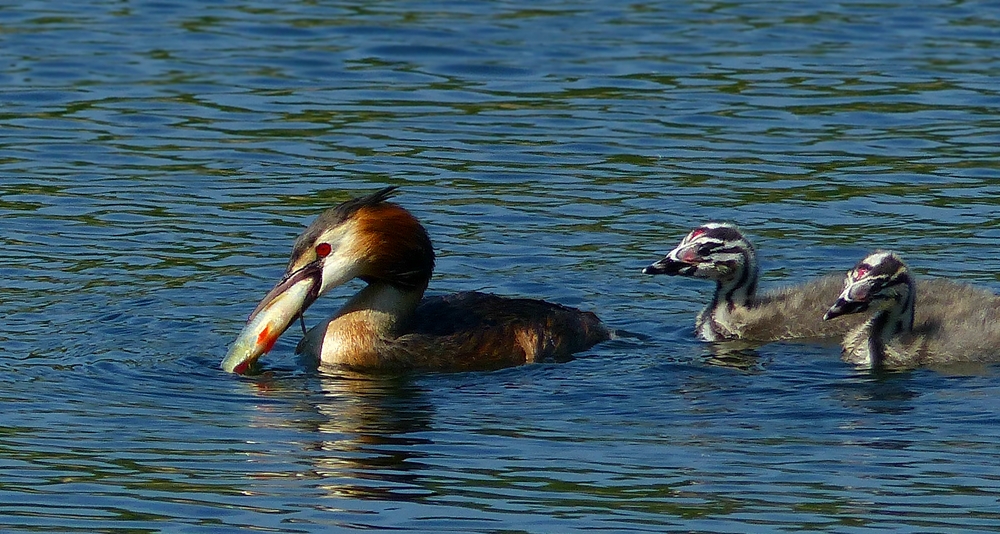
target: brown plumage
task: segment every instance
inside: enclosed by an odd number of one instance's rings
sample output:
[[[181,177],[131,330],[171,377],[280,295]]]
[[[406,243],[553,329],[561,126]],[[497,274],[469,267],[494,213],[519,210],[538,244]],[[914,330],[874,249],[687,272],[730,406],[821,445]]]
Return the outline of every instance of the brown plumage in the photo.
[[[329,321],[310,331],[300,344],[296,351],[317,355],[324,361],[334,360],[348,368],[391,371],[412,369],[461,371],[476,370],[489,370],[542,361],[566,361],[574,354],[608,339],[608,331],[593,313],[533,299],[507,298],[479,292],[462,292],[454,294],[424,298],[397,335],[366,335],[364,326],[338,326],[343,331],[355,327],[354,346],[348,351],[336,351],[340,355],[323,357],[325,343],[338,335],[330,332]]]
[[[939,366],[967,363],[1000,362],[1000,297],[989,290],[941,279],[932,280],[915,285],[913,275],[896,253],[877,251],[861,261],[848,273],[840,296],[826,314],[826,320],[871,309],[875,311],[866,322],[846,335],[843,342],[843,359],[851,364],[873,369],[897,370],[923,366]]]
[[[396,188],[389,187],[367,196],[351,200],[324,212],[297,238],[285,277],[254,311],[281,318],[272,329],[244,331],[222,367],[242,373],[266,348],[294,319],[288,308],[298,304],[297,317],[321,294],[356,277],[368,283],[331,318],[309,330],[296,350],[317,357],[322,363],[367,371],[391,371],[412,369],[461,371],[494,369],[544,360],[560,361],[611,337],[607,328],[591,313],[534,299],[506,298],[484,293],[468,292],[422,299],[434,266],[433,248],[425,229],[409,212],[398,205],[387,201]],[[270,317],[251,317],[253,326],[265,325]]]

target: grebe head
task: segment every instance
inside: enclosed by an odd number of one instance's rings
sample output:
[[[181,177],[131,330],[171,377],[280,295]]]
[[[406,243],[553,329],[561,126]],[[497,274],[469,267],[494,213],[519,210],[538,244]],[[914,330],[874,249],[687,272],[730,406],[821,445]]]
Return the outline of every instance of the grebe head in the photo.
[[[367,282],[380,281],[405,289],[425,289],[434,267],[433,247],[425,230],[416,218],[405,209],[386,200],[395,192],[396,187],[387,187],[370,195],[350,200],[325,211],[296,239],[286,273],[286,277],[303,270],[318,270],[320,274],[318,296],[354,278],[361,278]]]
[[[825,314],[824,319],[828,320],[843,315],[862,312],[871,309],[877,312],[903,306],[912,299],[912,280],[907,267],[896,253],[884,251],[876,251],[866,257],[847,273],[843,290],[835,304]]]
[[[387,187],[372,194],[347,201],[322,213],[295,241],[289,263],[282,279],[262,300],[251,314],[246,326],[222,363],[223,370],[243,373],[263,354],[269,351],[279,336],[322,294],[355,278],[359,278],[369,283],[385,283],[401,289],[422,292],[428,285],[434,266],[434,255],[432,245],[426,231],[413,215],[399,205],[387,202],[397,187]]]
[[[643,274],[658,274],[677,275],[716,281],[721,283],[734,281],[740,278],[746,278],[748,283],[756,283],[756,256],[754,248],[734,224],[713,222],[699,227],[690,232],[679,244],[662,259],[643,269]]]

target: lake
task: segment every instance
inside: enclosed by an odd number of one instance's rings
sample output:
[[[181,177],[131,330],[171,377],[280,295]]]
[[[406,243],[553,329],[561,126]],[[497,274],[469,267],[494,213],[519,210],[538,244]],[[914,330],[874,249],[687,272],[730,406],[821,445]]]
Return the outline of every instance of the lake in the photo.
[[[764,288],[846,270],[874,248],[899,250],[919,276],[944,276],[1000,290],[1000,37],[1000,4],[962,1],[805,2],[286,2],[32,2],[0,9],[0,532],[399,532],[894,532],[1000,531],[1000,380],[994,367],[874,375],[841,362],[836,344],[777,343],[722,357],[693,335],[693,318],[711,296],[706,282],[639,274],[694,227],[710,220],[737,221],[761,251]],[[256,304],[282,274],[295,237],[322,209],[387,185],[401,186],[396,199],[425,223],[439,255],[429,295],[470,289],[544,299],[594,311],[610,326],[634,334],[599,345],[566,363],[530,365],[492,372],[372,376],[324,370],[294,355],[297,327],[281,338],[257,377],[222,373],[219,363]],[[319,300],[305,315],[315,325],[362,285],[356,281]]]

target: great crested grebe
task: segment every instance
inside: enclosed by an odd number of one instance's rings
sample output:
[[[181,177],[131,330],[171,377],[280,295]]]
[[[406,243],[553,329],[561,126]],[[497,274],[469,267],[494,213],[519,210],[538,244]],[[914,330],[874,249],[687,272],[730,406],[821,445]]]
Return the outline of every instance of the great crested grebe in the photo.
[[[781,288],[762,294],[757,293],[759,270],[755,248],[736,226],[728,223],[711,222],[692,230],[666,257],[641,270],[645,274],[666,274],[716,281],[716,290],[710,303],[696,318],[696,333],[700,339],[712,342],[734,340],[763,342],[798,339],[840,337],[860,323],[860,319],[842,324],[825,323],[821,317],[831,299],[836,297],[842,287],[841,275],[828,275],[794,286]]]
[[[593,313],[533,299],[507,298],[476,292],[422,298],[433,271],[435,256],[427,232],[412,214],[398,205],[387,201],[396,188],[388,187],[369,195],[351,200],[323,212],[296,240],[284,278],[262,299],[222,363],[223,370],[244,374],[275,341],[320,295],[356,277],[368,283],[332,317],[308,331],[296,351],[317,357],[321,363],[361,370],[487,370],[546,360],[563,360],[610,337],[609,331]]]
[[[911,272],[896,253],[877,250],[865,258],[847,273],[842,293],[823,318],[830,319],[871,309],[875,312],[864,324],[850,332],[843,340],[843,360],[859,366],[880,370],[897,370],[929,365],[1000,362],[1000,297],[988,290],[946,280],[933,280],[920,284],[921,301],[919,306],[915,305],[917,292]]]

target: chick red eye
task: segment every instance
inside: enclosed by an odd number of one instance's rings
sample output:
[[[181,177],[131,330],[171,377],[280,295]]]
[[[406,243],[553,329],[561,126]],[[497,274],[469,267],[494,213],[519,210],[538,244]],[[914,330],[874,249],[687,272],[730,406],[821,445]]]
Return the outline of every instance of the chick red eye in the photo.
[[[330,254],[332,250],[332,246],[328,243],[321,243],[315,246],[315,251],[318,258],[324,258]]]
[[[869,271],[870,270],[866,267],[864,266],[860,266],[855,269],[855,274],[856,278],[861,278],[865,276]]]

